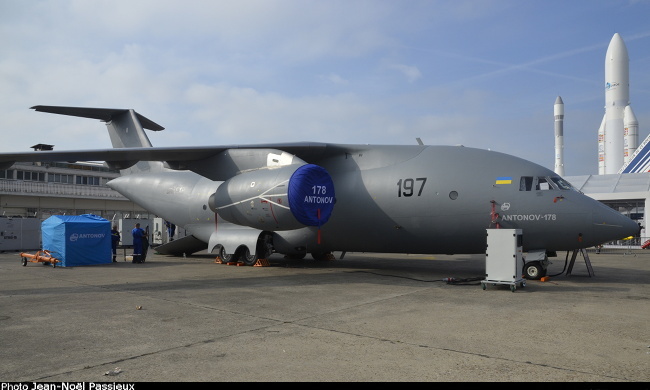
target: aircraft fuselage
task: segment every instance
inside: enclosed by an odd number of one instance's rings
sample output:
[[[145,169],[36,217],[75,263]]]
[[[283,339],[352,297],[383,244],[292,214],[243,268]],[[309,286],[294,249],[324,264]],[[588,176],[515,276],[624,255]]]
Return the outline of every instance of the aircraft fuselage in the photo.
[[[348,251],[398,253],[485,253],[487,228],[505,228],[522,229],[524,250],[558,251],[589,247],[635,233],[639,228],[633,221],[599,202],[571,188],[551,170],[519,158],[496,152],[458,146],[384,146],[343,145],[341,153],[331,153],[317,161],[306,161],[324,167],[331,176],[336,194],[336,202],[328,222],[319,227],[313,226],[287,230],[261,228],[272,232],[275,250],[282,253]],[[206,243],[217,228],[224,229],[229,225],[209,207],[209,199],[223,182],[213,181],[188,171],[166,171],[158,173],[144,173],[125,176],[113,180],[109,185],[146,209],[181,226]]]

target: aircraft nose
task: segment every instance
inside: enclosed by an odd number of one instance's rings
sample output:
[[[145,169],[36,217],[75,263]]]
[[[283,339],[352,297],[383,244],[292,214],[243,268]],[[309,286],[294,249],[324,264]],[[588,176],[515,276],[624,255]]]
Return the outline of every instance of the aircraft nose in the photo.
[[[593,213],[593,231],[595,240],[599,243],[604,243],[625,238],[631,236],[635,236],[639,234],[640,228],[636,222],[613,209],[604,205]]]

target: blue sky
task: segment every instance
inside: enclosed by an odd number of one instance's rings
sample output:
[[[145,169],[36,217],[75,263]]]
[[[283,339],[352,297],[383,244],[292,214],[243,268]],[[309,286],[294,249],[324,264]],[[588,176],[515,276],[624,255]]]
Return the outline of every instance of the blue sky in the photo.
[[[117,108],[131,108],[165,127],[165,131],[148,134],[155,146],[219,145],[276,142],[314,141],[353,144],[415,144],[418,136],[425,144],[465,145],[513,154],[554,169],[553,103],[559,95],[565,103],[565,174],[569,176],[597,173],[597,131],[604,113],[604,65],[606,49],[614,33],[621,33],[630,57],[630,101],[639,122],[639,143],[650,133],[650,0],[523,0],[375,1],[244,0],[232,1],[90,0],[0,0],[0,130],[4,135],[0,152],[27,151],[36,143],[54,144],[56,150],[107,148],[111,145],[102,122],[35,112],[28,107],[41,104]]]

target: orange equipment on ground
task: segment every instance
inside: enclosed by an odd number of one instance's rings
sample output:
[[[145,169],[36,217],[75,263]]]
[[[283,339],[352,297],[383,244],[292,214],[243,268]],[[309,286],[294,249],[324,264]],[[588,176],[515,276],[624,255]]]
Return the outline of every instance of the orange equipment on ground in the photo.
[[[227,262],[223,260],[219,255],[215,259],[215,263],[219,264],[223,264],[241,266],[246,265],[242,262]],[[257,259],[254,265],[252,266],[257,267],[263,267],[270,266],[268,259]]]
[[[27,265],[27,262],[32,262],[36,263],[40,262],[44,265],[52,265],[52,267],[56,267],[56,263],[60,262],[60,260],[52,256],[50,251],[46,250],[41,250],[36,252],[36,254],[31,254],[24,252],[20,253],[22,260],[22,265],[25,266]]]

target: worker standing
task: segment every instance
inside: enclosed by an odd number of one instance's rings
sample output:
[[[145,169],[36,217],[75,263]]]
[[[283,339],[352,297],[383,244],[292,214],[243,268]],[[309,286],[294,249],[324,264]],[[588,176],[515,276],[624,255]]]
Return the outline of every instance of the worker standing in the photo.
[[[174,239],[175,232],[176,228],[176,225],[168,221],[166,221],[165,224],[167,228],[168,234],[168,241],[173,241]]]
[[[120,234],[116,225],[113,225],[111,232],[111,236],[112,256],[112,261],[114,262],[118,262],[116,261],[117,249],[118,243],[120,242],[121,238]]]
[[[132,231],[133,241],[133,258],[132,263],[141,263],[141,257],[143,253],[142,250],[143,242],[143,238],[146,232],[141,228],[139,223],[136,223],[135,227]]]

